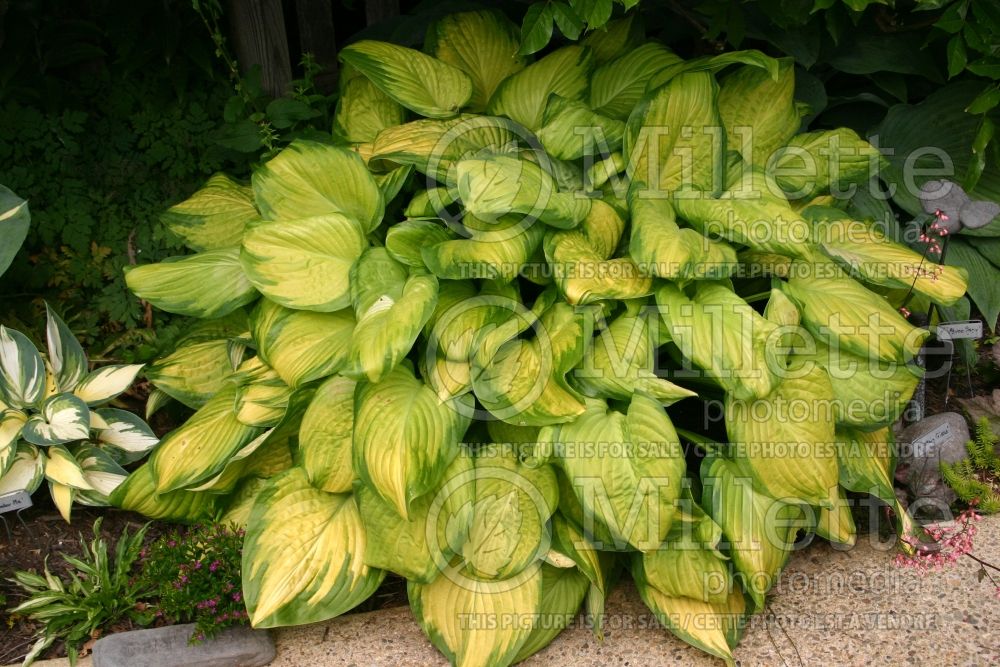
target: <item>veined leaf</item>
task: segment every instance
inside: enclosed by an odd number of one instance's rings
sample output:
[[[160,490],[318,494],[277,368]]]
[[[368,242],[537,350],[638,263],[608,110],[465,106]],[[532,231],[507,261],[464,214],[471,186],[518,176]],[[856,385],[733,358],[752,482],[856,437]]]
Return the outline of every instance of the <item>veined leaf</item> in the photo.
[[[794,61],[790,58],[778,59],[778,75],[775,79],[767,70],[749,65],[739,67],[723,79],[718,98],[719,112],[726,129],[728,148],[740,152],[746,162],[764,167],[775,151],[786,144],[799,128],[801,120],[794,101]]]
[[[596,112],[617,119],[626,120],[645,93],[648,80],[659,71],[673,64],[681,62],[681,58],[659,43],[649,42],[629,51],[596,69],[591,77],[589,96],[590,107]]]
[[[27,337],[19,332],[0,325],[0,379],[2,379],[2,394],[4,401],[16,407],[26,407],[37,403],[42,400],[46,389],[46,375],[44,363],[36,348]]]
[[[147,463],[136,469],[108,498],[111,505],[123,509],[136,512],[153,519],[193,523],[212,516],[215,512],[216,495],[202,492],[193,492],[180,490],[163,493],[156,493],[156,484],[151,465]]]
[[[570,100],[581,99],[586,90],[593,61],[589,49],[574,45],[561,48],[549,54],[503,81],[492,96],[487,109],[490,114],[506,116],[532,131],[537,131],[542,127],[544,110],[551,95],[555,94]]]
[[[345,81],[335,112],[333,129],[334,133],[353,143],[373,142],[381,130],[402,124],[405,120],[405,109],[365,77],[356,77]]]
[[[474,278],[507,282],[513,281],[539,248],[547,227],[527,217],[513,214],[499,218],[490,230],[471,230],[471,238],[459,238],[428,244],[421,251],[421,259],[432,273],[442,279],[463,280]],[[471,222],[471,216],[466,216],[466,223]]]
[[[549,100],[544,113],[543,124],[538,133],[538,139],[549,155],[562,160],[574,160],[585,156],[602,155],[621,149],[625,125],[623,121],[607,117],[594,112],[583,101],[569,100],[554,94]]]
[[[92,486],[92,490],[83,490],[78,492],[75,498],[76,502],[84,505],[101,507],[109,505],[109,497],[117,487],[121,485],[129,475],[112,457],[98,447],[87,444],[76,448],[74,453],[82,471],[85,481]]]
[[[299,445],[297,449],[296,462],[305,472],[311,484],[321,490],[332,493],[350,492],[355,477],[352,467],[352,441],[354,418],[355,381],[341,376],[329,377],[318,389],[303,416],[299,434]]]
[[[47,456],[45,467],[45,476],[50,482],[81,490],[93,490],[91,484],[85,479],[79,463],[64,445],[53,445],[46,448]],[[65,518],[69,512],[63,512]]]
[[[146,371],[146,377],[161,391],[191,408],[200,408],[223,387],[227,379],[235,371],[229,356],[230,340],[225,338],[183,343],[168,355],[153,362]]]
[[[32,416],[25,422],[21,436],[30,443],[43,446],[57,445],[87,438],[90,430],[90,412],[85,402],[73,394],[64,393],[54,395],[43,402],[38,413]]]
[[[581,43],[592,51],[596,65],[603,65],[639,47],[644,35],[642,22],[636,20],[636,13],[630,13],[623,18],[607,22],[602,29],[593,30],[587,33]]]
[[[236,388],[234,407],[237,419],[245,425],[268,428],[275,426],[284,416],[293,390],[285,384],[275,370],[266,364],[258,355],[244,361],[231,379]]]
[[[849,186],[867,184],[878,173],[879,167],[884,159],[878,149],[846,127],[833,130],[817,131],[799,134],[791,138],[785,147],[778,149],[767,165],[768,171],[791,199],[808,199],[827,192],[846,193]]]
[[[634,199],[631,205],[632,229],[628,253],[645,273],[672,280],[715,279],[728,277],[737,267],[736,251],[725,242],[712,240],[694,230],[677,226],[673,208],[669,201],[660,199]]]
[[[161,221],[190,248],[196,251],[217,250],[239,246],[245,227],[261,218],[254,204],[252,188],[237,183],[221,172],[212,176],[203,187],[186,200],[168,209],[161,217]]]
[[[542,564],[542,587],[536,626],[520,649],[513,662],[520,662],[547,646],[567,627],[573,623],[589,587],[589,580],[576,568],[562,568]]]

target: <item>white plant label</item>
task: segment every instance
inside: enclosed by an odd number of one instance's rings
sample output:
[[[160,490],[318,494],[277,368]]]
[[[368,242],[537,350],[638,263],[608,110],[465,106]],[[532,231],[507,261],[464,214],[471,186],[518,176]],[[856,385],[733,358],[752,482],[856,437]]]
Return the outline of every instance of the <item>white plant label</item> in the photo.
[[[966,321],[943,322],[938,325],[936,331],[939,340],[978,339],[983,336],[983,323],[979,320],[968,320]]]
[[[0,514],[15,511],[19,511],[31,507],[33,503],[29,494],[25,490],[21,490],[1,495],[0,496]]]

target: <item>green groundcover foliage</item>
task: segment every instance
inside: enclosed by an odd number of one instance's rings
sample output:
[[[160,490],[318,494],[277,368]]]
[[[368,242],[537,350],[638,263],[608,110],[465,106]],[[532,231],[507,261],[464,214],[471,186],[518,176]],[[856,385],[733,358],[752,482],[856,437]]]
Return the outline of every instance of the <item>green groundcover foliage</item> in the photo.
[[[891,488],[895,461],[891,429],[921,376],[912,361],[928,334],[897,311],[909,298],[952,308],[964,298],[970,274],[963,268],[935,265],[833,194],[876,182],[893,165],[852,128],[801,131],[809,109],[798,101],[795,62],[748,50],[684,59],[662,44],[642,39],[627,17],[535,58],[523,55],[517,27],[496,10],[455,13],[432,24],[422,51],[365,38],[343,48],[339,103],[329,137],[295,141],[254,170],[248,183],[219,174],[162,218],[194,253],[126,269],[127,287],[158,309],[199,319],[170,354],[150,365],[151,409],[173,400],[195,410],[110,497],[113,504],[157,518],[192,522],[211,517],[244,525],[243,586],[251,623],[263,628],[325,620],[352,609],[375,591],[387,571],[406,577],[412,611],[433,644],[456,665],[510,665],[545,647],[584,607],[599,636],[605,594],[625,570],[652,612],[676,636],[729,663],[748,616],[760,610],[800,531],[849,545],[856,533],[845,493],[867,492],[896,510],[899,531],[911,530]],[[708,403],[723,411],[724,429],[689,418]]]

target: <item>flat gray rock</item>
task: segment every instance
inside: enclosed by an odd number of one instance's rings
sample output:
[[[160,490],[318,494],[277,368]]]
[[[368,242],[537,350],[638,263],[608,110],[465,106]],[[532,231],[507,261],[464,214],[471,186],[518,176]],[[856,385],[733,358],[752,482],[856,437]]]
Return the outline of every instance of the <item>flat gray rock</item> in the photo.
[[[194,624],[187,624],[113,634],[96,641],[93,651],[93,667],[261,667],[270,663],[276,656],[274,643],[266,631],[254,631],[247,627],[231,627],[224,630],[215,638],[197,645],[190,645],[188,641],[194,628]]]
[[[919,505],[923,505],[925,510],[932,510],[940,503],[942,510],[956,499],[954,492],[944,483],[940,471],[940,463],[954,463],[967,457],[966,443],[970,438],[969,427],[964,417],[959,413],[947,412],[925,418],[903,430],[897,438],[899,456],[897,478],[905,483],[918,507],[912,508],[919,513]],[[930,515],[943,513],[930,511]]]

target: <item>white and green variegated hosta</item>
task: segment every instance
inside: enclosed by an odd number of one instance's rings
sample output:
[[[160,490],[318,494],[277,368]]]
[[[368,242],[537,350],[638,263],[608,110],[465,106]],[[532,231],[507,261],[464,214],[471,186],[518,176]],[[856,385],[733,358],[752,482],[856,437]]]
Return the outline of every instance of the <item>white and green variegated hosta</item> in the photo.
[[[867,492],[898,510],[901,530],[911,529],[892,492],[892,426],[920,378],[906,365],[927,334],[897,313],[901,293],[911,286],[916,299],[950,306],[965,292],[966,276],[959,270],[921,271],[922,258],[849,212],[830,192],[871,178],[878,152],[849,129],[802,133],[792,64],[749,51],[684,60],[662,44],[641,44],[630,18],[532,61],[517,55],[517,31],[500,12],[486,10],[449,15],[430,28],[423,52],[367,39],[344,48],[341,89],[331,137],[296,141],[256,169],[248,184],[217,176],[163,218],[195,254],[128,270],[128,286],[158,308],[199,318],[172,352],[146,369],[153,386],[148,412],[173,399],[194,411],[112,495],[113,504],[159,518],[188,522],[213,517],[247,526],[242,578],[251,621],[257,628],[320,621],[344,613],[371,594],[388,571],[406,578],[413,612],[432,643],[457,666],[509,665],[539,651],[584,608],[600,637],[605,597],[618,574],[628,569],[648,607],[674,635],[729,663],[748,615],[760,611],[801,530],[849,544],[855,536],[844,492]],[[137,420],[93,404],[109,398],[95,379],[129,372],[103,369],[87,375],[58,326],[47,365],[22,336],[4,333],[5,440],[26,440],[3,460],[10,474],[37,484],[46,461],[54,492],[88,501],[111,483],[108,447],[127,445]],[[674,418],[697,424],[709,399],[724,412],[725,442],[674,427]],[[64,447],[57,439],[83,437],[89,428],[104,443]],[[812,175],[795,172],[798,161],[816,163]]]
[[[26,335],[0,325],[0,458],[0,495],[17,491],[32,493],[46,480],[55,504],[64,518],[69,521],[73,502],[88,505],[108,505],[111,493],[126,479],[127,473],[122,466],[139,460],[157,445],[159,441],[145,421],[128,411],[106,406],[130,387],[142,365],[112,365],[90,370],[86,354],[68,326],[55,312],[47,308],[46,351],[41,353]]]

